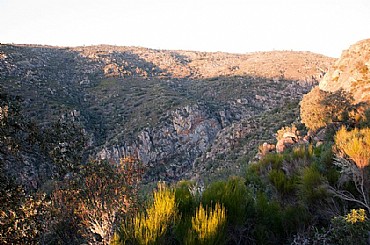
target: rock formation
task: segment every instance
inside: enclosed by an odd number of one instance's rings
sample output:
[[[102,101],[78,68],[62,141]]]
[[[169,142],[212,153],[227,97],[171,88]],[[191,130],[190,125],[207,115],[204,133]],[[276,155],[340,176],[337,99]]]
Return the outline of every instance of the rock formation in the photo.
[[[341,89],[352,94],[356,103],[370,100],[370,39],[366,39],[358,42],[350,46],[348,50],[343,51],[341,56],[329,70],[321,81],[320,80],[319,88],[324,91],[333,92]]]

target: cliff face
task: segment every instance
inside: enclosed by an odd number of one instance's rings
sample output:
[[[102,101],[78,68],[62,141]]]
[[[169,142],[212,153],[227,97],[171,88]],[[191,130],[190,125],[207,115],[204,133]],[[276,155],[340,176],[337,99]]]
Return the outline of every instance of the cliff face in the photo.
[[[343,51],[341,56],[329,70],[320,83],[319,88],[324,91],[333,92],[342,89],[352,94],[356,102],[364,102],[370,100],[370,39],[366,39],[358,42],[355,44],[350,46],[348,50]]]
[[[130,47],[100,46],[69,48],[29,45],[0,45],[0,86],[3,93],[20,96],[23,116],[38,127],[40,132],[33,149],[38,149],[41,161],[45,163],[39,171],[35,160],[31,165],[36,169],[30,179],[37,179],[38,173],[49,167],[51,173],[57,163],[72,162],[80,158],[84,161],[89,157],[118,161],[120,157],[131,155],[137,156],[147,168],[146,180],[175,180],[192,177],[198,173],[222,175],[223,171],[237,171],[248,160],[245,156],[256,150],[261,141],[269,138],[280,127],[294,121],[298,116],[298,102],[321,78],[334,59],[307,52],[264,52],[245,54],[206,53],[187,51],[169,51]],[[27,167],[19,167],[16,174],[28,172]],[[23,166],[25,161],[17,160],[15,164]],[[76,157],[72,159],[67,158],[70,152]],[[12,167],[9,160],[9,172]]]
[[[98,154],[99,158],[106,159],[113,159],[118,161],[120,157],[130,155],[137,156],[141,161],[150,171],[148,175],[155,179],[170,180],[177,180],[185,177],[185,174],[189,172],[195,159],[200,156],[213,141],[220,130],[222,126],[218,115],[213,115],[206,107],[198,105],[194,105],[177,109],[168,113],[163,120],[162,125],[152,128],[147,128],[139,132],[136,139],[132,142],[123,142],[119,145],[107,147],[103,148]]]

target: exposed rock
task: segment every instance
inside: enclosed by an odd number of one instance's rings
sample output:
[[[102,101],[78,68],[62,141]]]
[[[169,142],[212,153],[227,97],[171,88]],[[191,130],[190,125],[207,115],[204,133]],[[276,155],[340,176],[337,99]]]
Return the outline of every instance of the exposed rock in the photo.
[[[276,147],[276,152],[281,153],[285,151],[286,149],[291,148],[298,143],[295,137],[283,137],[282,139],[277,142]]]
[[[352,94],[355,100],[355,103],[362,102],[370,100],[370,93],[368,92],[370,88],[370,39],[367,39],[350,46],[348,50],[343,51],[341,56],[329,70],[321,81],[320,80],[319,88],[324,91],[333,92],[341,89]]]
[[[153,169],[148,171],[151,173],[156,169],[165,168],[166,172],[162,177],[167,180],[172,180],[177,179],[190,171],[196,158],[200,156],[210,145],[221,128],[221,125],[217,117],[212,117],[208,109],[203,106],[196,105],[192,106],[187,106],[168,113],[165,123],[155,128],[148,128],[140,132],[136,140],[130,144],[112,148],[106,147],[98,154],[102,158],[119,160],[119,158],[129,155],[135,155],[146,166]],[[163,165],[172,162],[170,166]]]
[[[270,144],[266,142],[265,142],[259,147],[259,151],[257,155],[256,156],[256,160],[258,160],[262,159],[265,155],[269,153],[277,151],[276,150],[276,146],[274,144]]]

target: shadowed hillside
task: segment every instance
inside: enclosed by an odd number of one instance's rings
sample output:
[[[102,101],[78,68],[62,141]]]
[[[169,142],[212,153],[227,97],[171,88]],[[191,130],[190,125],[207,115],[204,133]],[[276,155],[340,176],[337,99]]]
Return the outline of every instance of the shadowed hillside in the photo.
[[[21,96],[22,115],[43,129],[50,127],[59,122],[69,123],[81,129],[84,135],[83,159],[91,158],[103,158],[116,161],[123,156],[136,156],[147,168],[146,179],[151,180],[161,179],[174,180],[192,176],[201,169],[219,169],[219,175],[223,176],[222,166],[231,164],[229,171],[235,171],[248,162],[245,154],[255,150],[260,141],[271,136],[275,129],[284,124],[293,122],[298,116],[297,105],[301,97],[317,84],[334,59],[307,52],[297,52],[281,51],[238,54],[156,50],[135,47],[99,46],[67,48],[31,45],[0,45],[0,85],[4,93]],[[64,138],[59,139],[55,134],[52,140],[61,145],[73,145]],[[235,152],[232,163],[223,156],[231,150]],[[262,129],[266,124],[266,129],[261,132],[252,128]],[[73,150],[68,147],[62,150],[66,152]]]

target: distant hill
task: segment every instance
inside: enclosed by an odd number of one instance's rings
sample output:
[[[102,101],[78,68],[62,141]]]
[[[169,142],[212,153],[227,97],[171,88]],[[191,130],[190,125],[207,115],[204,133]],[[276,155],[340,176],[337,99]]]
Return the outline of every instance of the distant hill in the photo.
[[[6,166],[12,174],[25,176],[22,181],[31,186],[40,186],[44,180],[39,180],[48,170],[52,176],[54,162],[63,162],[68,154],[73,152],[77,156],[81,155],[81,162],[90,158],[105,158],[113,162],[124,156],[133,155],[143,162],[147,169],[146,180],[177,180],[206,174],[208,178],[221,178],[229,174],[236,174],[255,155],[257,147],[281,127],[296,121],[299,115],[297,102],[323,77],[330,66],[334,63],[334,59],[309,52],[275,51],[243,54],[213,53],[186,51],[157,50],[135,47],[123,47],[103,45],[71,48],[34,45],[13,45],[1,44],[0,49],[0,83],[1,93],[20,97],[21,114],[26,122],[35,124],[40,130],[38,143],[22,153],[23,158],[16,160],[0,156],[6,160]],[[80,132],[83,136],[71,137],[60,131],[63,127],[71,130],[72,136]],[[78,138],[82,141],[83,148],[76,147]]]

